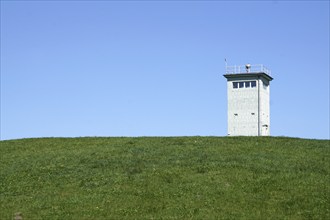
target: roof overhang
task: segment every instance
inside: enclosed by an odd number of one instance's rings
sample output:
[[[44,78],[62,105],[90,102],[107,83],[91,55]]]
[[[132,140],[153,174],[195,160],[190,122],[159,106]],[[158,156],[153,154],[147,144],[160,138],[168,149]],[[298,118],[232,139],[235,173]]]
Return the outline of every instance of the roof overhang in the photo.
[[[223,76],[228,79],[232,79],[231,80],[238,78],[253,78],[257,77],[257,78],[261,77],[267,79],[265,80],[272,81],[273,79],[273,78],[267,74],[263,72],[252,72],[248,73],[242,73],[228,74],[224,74]]]

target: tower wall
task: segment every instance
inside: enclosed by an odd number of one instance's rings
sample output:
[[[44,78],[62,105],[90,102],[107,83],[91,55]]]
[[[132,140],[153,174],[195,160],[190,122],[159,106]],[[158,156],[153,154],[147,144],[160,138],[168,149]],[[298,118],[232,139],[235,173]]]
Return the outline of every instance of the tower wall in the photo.
[[[270,134],[270,90],[269,83],[268,81],[264,79],[260,79],[259,81],[260,85],[260,126],[259,124],[260,131],[260,135],[263,136],[269,136]]]
[[[228,106],[227,104],[228,112],[228,136],[266,136],[270,135],[270,123],[269,86],[269,82],[273,79],[266,74],[258,72],[256,73],[228,74],[224,75],[227,79],[227,88]]]
[[[233,82],[243,83],[256,81],[256,78],[237,78],[235,79],[228,80],[227,84],[228,106],[228,135],[233,136],[241,135],[246,136],[258,136],[258,86],[256,82],[256,87],[244,88],[233,88]]]

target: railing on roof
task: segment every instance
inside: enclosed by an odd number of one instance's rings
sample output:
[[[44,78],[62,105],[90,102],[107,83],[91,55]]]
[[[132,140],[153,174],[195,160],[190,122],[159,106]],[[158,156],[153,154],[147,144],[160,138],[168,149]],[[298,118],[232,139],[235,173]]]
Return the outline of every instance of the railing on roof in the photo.
[[[271,71],[262,64],[257,64],[255,65],[250,65],[250,67],[248,68],[246,68],[246,65],[240,65],[230,66],[226,66],[226,74],[234,74],[251,73],[257,73],[261,72],[265,73],[270,76],[271,76]]]

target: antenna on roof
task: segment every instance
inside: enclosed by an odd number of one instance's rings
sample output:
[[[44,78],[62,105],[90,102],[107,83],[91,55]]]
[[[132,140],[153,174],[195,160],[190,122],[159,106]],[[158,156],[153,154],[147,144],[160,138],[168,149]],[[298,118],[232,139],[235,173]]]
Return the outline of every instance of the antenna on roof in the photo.
[[[245,65],[246,71],[248,74],[250,71],[251,65],[249,63]]]
[[[227,65],[228,67],[227,63],[227,59],[226,58],[224,59],[225,63],[225,72],[227,72]]]

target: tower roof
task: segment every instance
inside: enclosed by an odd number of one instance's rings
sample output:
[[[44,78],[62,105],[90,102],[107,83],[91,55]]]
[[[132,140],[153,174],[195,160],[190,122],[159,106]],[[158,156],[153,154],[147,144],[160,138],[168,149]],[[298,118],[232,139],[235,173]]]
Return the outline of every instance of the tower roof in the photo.
[[[257,65],[253,65],[247,64],[248,65],[234,66],[226,66],[226,74],[224,74],[224,77],[228,79],[243,78],[249,78],[262,77],[269,81],[273,80],[273,78],[271,76],[271,71],[261,64]]]
[[[247,78],[251,78],[262,77],[269,81],[273,80],[273,78],[267,74],[263,72],[252,72],[250,73],[246,73],[230,74],[224,74],[223,76],[228,79]]]

